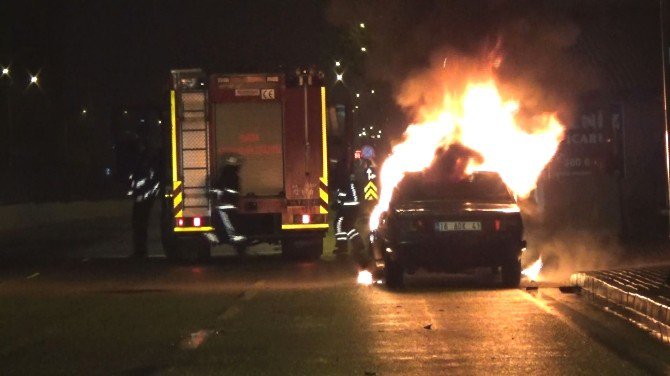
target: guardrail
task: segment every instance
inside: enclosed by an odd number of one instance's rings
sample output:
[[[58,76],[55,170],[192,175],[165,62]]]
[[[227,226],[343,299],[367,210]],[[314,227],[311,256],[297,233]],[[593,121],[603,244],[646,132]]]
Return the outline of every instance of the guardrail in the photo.
[[[595,304],[603,307],[607,310],[634,323],[639,326],[649,331],[665,343],[670,343],[670,307],[667,305],[637,293],[624,290],[605,281],[587,273],[576,273],[571,276],[571,284],[580,286],[590,301]]]

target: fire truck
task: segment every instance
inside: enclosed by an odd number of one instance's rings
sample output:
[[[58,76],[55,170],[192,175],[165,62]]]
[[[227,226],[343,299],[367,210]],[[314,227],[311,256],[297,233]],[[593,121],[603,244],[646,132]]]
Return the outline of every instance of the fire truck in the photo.
[[[162,237],[165,253],[169,258],[186,259],[209,257],[211,244],[205,234],[214,233],[212,217],[216,215],[215,198],[209,193],[223,165],[225,156],[234,153],[241,156],[239,217],[238,232],[245,235],[249,241],[244,245],[263,243],[281,244],[283,254],[294,257],[318,258],[322,253],[324,236],[328,229],[328,167],[326,91],[317,76],[307,71],[298,71],[294,77],[281,74],[206,74],[200,68],[171,71],[169,132],[166,132],[166,168],[167,184],[163,202]]]

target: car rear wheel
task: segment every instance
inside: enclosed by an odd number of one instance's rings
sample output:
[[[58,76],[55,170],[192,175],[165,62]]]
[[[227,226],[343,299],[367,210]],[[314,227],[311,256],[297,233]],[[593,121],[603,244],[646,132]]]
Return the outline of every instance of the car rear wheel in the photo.
[[[515,288],[520,285],[521,277],[521,267],[520,260],[515,258],[502,265],[501,276],[503,286],[509,288]]]
[[[402,266],[396,262],[388,258],[387,258],[385,262],[384,274],[387,287],[393,289],[403,288],[404,283],[404,271]]]

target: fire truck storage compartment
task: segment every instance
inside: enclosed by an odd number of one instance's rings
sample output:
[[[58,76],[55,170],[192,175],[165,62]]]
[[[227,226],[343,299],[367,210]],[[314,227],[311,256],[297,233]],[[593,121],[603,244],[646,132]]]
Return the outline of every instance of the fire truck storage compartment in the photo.
[[[278,196],[284,189],[282,142],[282,111],[281,102],[249,102],[215,103],[217,165],[219,170],[223,164],[223,156],[227,153],[239,153],[243,159],[243,164],[240,171],[241,196],[252,194],[258,196]]]

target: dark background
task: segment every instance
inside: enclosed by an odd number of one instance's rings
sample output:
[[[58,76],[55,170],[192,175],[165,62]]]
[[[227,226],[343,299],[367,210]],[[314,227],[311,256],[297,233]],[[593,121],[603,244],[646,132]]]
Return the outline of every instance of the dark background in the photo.
[[[248,72],[292,70],[299,66],[332,66],[332,51],[337,33],[325,20],[326,6],[316,1],[10,1],[2,3],[0,11],[0,65],[11,68],[11,79],[2,77],[2,170],[12,178],[6,180],[2,202],[65,199],[110,194],[104,172],[105,167],[113,167],[113,145],[110,130],[111,110],[116,107],[154,105],[162,108],[170,69],[200,67],[209,72]],[[27,85],[30,74],[39,74],[39,87]]]

